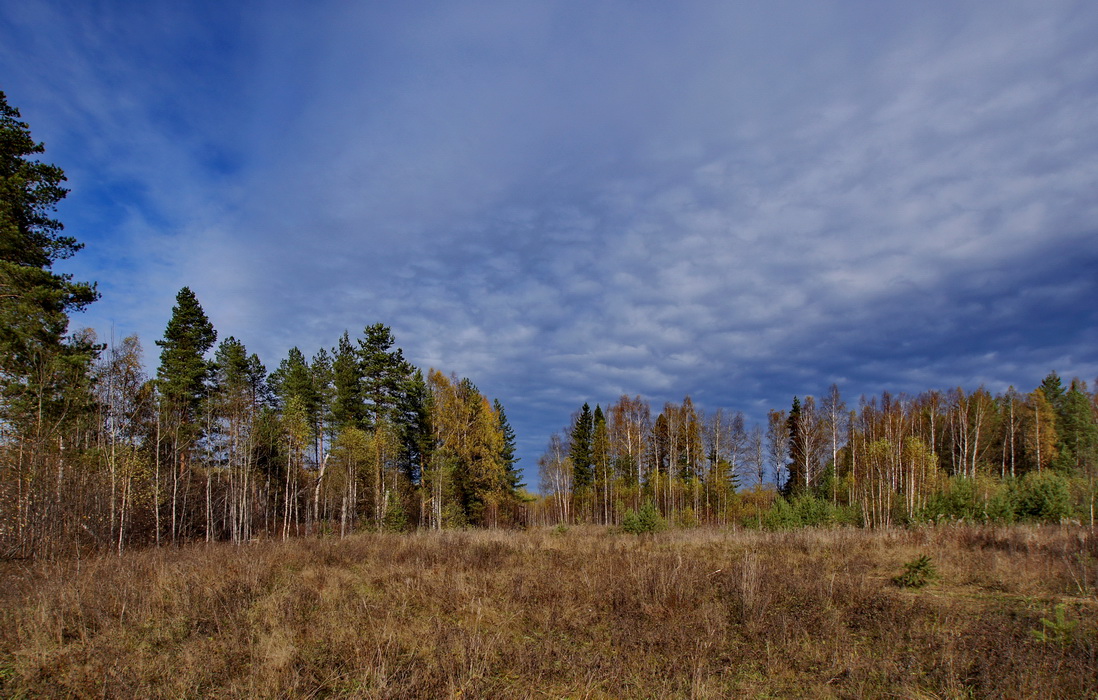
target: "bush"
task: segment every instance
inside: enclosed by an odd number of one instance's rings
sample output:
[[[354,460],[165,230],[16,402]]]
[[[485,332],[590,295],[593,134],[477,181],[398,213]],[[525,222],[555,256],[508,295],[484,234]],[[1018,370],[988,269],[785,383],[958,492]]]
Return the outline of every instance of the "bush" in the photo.
[[[763,517],[763,526],[769,530],[786,530],[801,527],[803,524],[800,514],[784,497],[778,497]]]
[[[1077,620],[1068,619],[1064,602],[1055,605],[1055,611],[1053,619],[1041,618],[1042,627],[1031,631],[1031,635],[1039,642],[1057,644],[1064,646],[1073,641],[1075,630],[1079,624]]]
[[[1063,476],[1050,471],[1030,472],[1021,480],[1018,497],[1018,513],[1024,517],[1051,522],[1056,522],[1070,514],[1070,494],[1068,482]]]
[[[1014,523],[1017,518],[1017,484],[1012,480],[1004,482],[1003,487],[994,493],[988,501],[986,510],[988,519],[993,522],[1008,524]]]
[[[892,579],[893,583],[902,588],[919,588],[938,578],[937,572],[928,555],[923,555],[905,565],[905,571]]]
[[[1009,522],[1014,516],[1012,486],[1001,482],[982,473],[974,479],[958,475],[951,477],[942,489],[931,494],[925,507],[920,514],[921,518],[932,521],[949,520],[961,520],[973,523],[982,523],[990,521]]]
[[[858,525],[860,521],[856,508],[835,505],[827,498],[809,495],[800,495],[789,501],[782,497],[777,498],[763,519],[764,528],[772,530],[783,530],[801,527],[825,527],[837,525]]]
[[[394,532],[404,532],[410,530],[410,524],[402,503],[400,498],[396,497],[389,501],[383,517],[382,525],[384,530]]]
[[[622,531],[632,534],[642,534],[658,532],[666,528],[666,522],[652,502],[646,502],[639,511],[628,510],[623,517],[621,525]]]

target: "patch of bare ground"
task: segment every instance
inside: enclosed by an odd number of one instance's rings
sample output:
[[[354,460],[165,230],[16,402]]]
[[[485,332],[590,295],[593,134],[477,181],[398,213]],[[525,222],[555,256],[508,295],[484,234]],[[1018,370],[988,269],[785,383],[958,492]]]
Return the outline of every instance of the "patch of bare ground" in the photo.
[[[16,697],[339,697],[388,698],[454,697],[532,698],[585,697],[1013,697],[1082,698],[1098,695],[1098,535],[1083,527],[941,527],[911,530],[804,530],[782,533],[680,530],[639,537],[598,529],[365,534],[347,538],[190,547],[58,563],[5,565],[0,643],[0,695]],[[940,577],[924,589],[900,589],[891,582],[905,562],[928,554]]]

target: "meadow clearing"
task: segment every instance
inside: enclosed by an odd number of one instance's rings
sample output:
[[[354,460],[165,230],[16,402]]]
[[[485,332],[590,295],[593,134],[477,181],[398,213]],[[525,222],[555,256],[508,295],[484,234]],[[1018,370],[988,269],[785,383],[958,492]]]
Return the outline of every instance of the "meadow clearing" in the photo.
[[[116,556],[3,563],[0,692],[5,697],[354,697],[374,698],[947,697],[1093,698],[1098,690],[1098,533],[1078,526],[942,526],[913,529],[806,529],[782,532],[680,528],[642,537],[597,527],[392,533],[149,549]],[[902,587],[895,580],[913,565],[927,585]]]

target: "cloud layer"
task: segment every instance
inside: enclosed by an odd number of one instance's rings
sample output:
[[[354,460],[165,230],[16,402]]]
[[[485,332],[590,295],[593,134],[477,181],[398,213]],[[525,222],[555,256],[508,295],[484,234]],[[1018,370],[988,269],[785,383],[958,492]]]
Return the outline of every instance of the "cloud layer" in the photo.
[[[60,215],[89,249],[69,266],[78,277],[100,280],[105,298],[79,322],[142,336],[151,355],[179,286],[193,287],[223,336],[236,335],[273,366],[293,344],[309,353],[373,322],[387,323],[414,362],[466,375],[508,407],[528,470],[547,438],[583,400],[606,403],[623,393],[648,395],[657,405],[690,394],[703,406],[745,409],[752,417],[837,381],[845,395],[962,386],[1033,387],[1048,370],[1091,378],[1098,374],[1098,274],[1098,10],[1087,3],[922,3],[902,9],[871,3],[679,3],[669,5],[479,2],[350,7],[340,3],[274,3],[236,12],[122,5],[80,10],[43,2],[0,10],[0,56],[8,93],[74,187]]]

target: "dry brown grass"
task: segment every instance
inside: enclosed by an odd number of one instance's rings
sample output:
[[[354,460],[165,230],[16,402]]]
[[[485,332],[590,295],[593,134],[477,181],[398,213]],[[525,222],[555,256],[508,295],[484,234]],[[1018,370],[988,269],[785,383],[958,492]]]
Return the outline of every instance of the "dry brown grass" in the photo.
[[[43,697],[590,697],[999,697],[1090,698],[1098,694],[1098,534],[1079,528],[942,528],[905,531],[811,530],[777,533],[679,530],[641,538],[598,529],[359,535],[351,538],[138,552],[127,556],[31,566],[11,564],[3,571],[3,626],[0,635],[0,695]],[[904,564],[922,554],[931,556],[941,579],[923,590],[899,589],[890,582]],[[1062,602],[1072,627],[1054,642],[1035,638]]]

